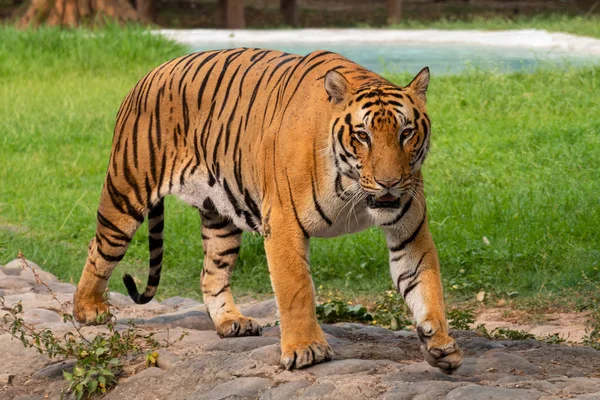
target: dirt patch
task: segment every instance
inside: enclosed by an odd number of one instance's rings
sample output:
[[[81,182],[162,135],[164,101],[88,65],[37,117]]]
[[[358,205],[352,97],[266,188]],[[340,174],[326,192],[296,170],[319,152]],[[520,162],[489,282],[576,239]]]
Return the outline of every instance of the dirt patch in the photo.
[[[589,317],[587,313],[583,312],[554,312],[534,314],[526,312],[522,310],[508,310],[505,308],[488,308],[478,313],[474,327],[480,324],[484,324],[488,331],[498,328],[503,328],[528,332],[538,337],[546,337],[555,334],[568,342],[577,343],[582,343],[584,338],[587,334],[587,321]]]

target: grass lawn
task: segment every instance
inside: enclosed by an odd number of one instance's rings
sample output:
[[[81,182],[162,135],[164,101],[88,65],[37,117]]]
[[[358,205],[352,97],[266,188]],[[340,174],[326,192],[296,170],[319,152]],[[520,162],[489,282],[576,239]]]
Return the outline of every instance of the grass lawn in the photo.
[[[532,29],[541,29],[553,32],[561,32],[579,35],[600,38],[600,17],[595,15],[589,16],[574,16],[555,14],[550,15],[522,16],[514,18],[498,17],[489,18],[477,17],[466,20],[447,20],[443,19],[435,21],[428,21],[408,20],[399,24],[389,26],[390,28],[407,29],[449,29],[453,30],[460,29],[497,30]]]
[[[584,274],[592,281],[600,280],[600,93],[600,67],[568,70],[541,70],[531,74],[504,75],[473,71],[457,76],[433,77],[429,94],[429,110],[433,123],[433,147],[424,169],[432,232],[439,251],[447,293],[456,298],[469,297],[480,290],[503,295],[580,292]],[[16,257],[18,250],[65,281],[77,282],[95,226],[95,213],[109,155],[115,117],[121,100],[142,75],[154,66],[186,52],[184,48],[133,28],[121,30],[112,27],[95,33],[46,30],[23,32],[0,26],[0,265]],[[343,289],[347,295],[382,292],[391,286],[383,237],[375,228],[357,235],[312,241],[311,258],[315,284],[323,291]],[[198,283],[202,262],[202,251],[197,211],[170,197],[166,203],[165,257],[159,299],[175,295],[201,298]],[[236,295],[272,292],[260,237],[246,234],[233,284]],[[148,258],[145,226],[141,228],[110,284],[113,290],[125,291],[120,278],[125,271],[146,280]],[[391,76],[395,83],[406,84],[409,76]]]

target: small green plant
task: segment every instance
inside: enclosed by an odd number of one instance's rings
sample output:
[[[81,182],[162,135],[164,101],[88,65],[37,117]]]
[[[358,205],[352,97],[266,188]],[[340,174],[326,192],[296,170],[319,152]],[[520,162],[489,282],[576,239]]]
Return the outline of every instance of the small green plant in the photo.
[[[512,340],[524,340],[534,338],[536,337],[533,334],[523,331],[499,327],[494,329],[490,332],[482,323],[475,328],[476,332],[485,337],[489,339]]]
[[[589,317],[587,323],[587,331],[585,336],[583,339],[583,344],[598,350],[600,350],[600,300],[597,295],[595,296],[590,296],[590,299],[585,306],[580,308],[590,310]],[[582,272],[583,280],[583,284],[591,289],[591,293],[600,293],[600,285],[599,285],[587,276],[586,272]]]
[[[76,399],[88,398],[96,394],[102,394],[115,385],[124,365],[123,360],[130,355],[139,355],[147,349],[153,350],[147,359],[156,363],[157,355],[154,350],[159,347],[167,347],[187,336],[186,332],[173,342],[169,342],[168,335],[164,345],[158,342],[154,337],[155,333],[141,334],[132,321],[128,322],[127,328],[123,330],[117,330],[114,322],[114,316],[110,312],[98,316],[98,323],[107,323],[108,334],[101,332],[91,339],[86,338],[74,320],[72,314],[67,311],[65,305],[61,303],[46,283],[42,281],[35,269],[30,267],[22,253],[19,251],[19,258],[22,262],[22,268],[31,270],[38,284],[44,285],[53,298],[60,306],[60,311],[64,322],[70,322],[75,330],[64,336],[59,338],[49,329],[38,330],[34,327],[27,324],[20,315],[23,310],[21,302],[10,306],[6,306],[4,298],[0,296],[0,309],[7,312],[0,322],[0,330],[6,332],[19,341],[27,348],[34,348],[41,354],[45,354],[50,358],[58,357],[77,359],[72,372],[63,371],[63,375],[69,384],[68,389],[62,393],[73,393]],[[110,304],[107,292],[105,301]]]
[[[345,301],[341,298],[329,299],[325,302],[317,305],[316,309],[318,319],[322,322],[326,323],[345,322],[355,322],[376,324],[392,330],[400,330],[412,324],[412,321],[405,316],[410,314],[403,299],[396,291],[391,290],[385,292],[375,303],[372,307],[367,308],[360,304],[353,304],[349,301]]]
[[[318,319],[325,323],[332,323],[344,321],[357,322],[370,322],[373,320],[373,316],[368,312],[366,308],[359,304],[354,305],[348,304],[340,300],[332,300],[327,302],[317,305],[316,310]]]
[[[374,314],[374,322],[386,328],[393,330],[401,330],[412,324],[412,321],[406,316],[411,314],[409,314],[407,305],[400,294],[394,290],[390,290],[385,292],[381,299],[377,300],[371,314]]]
[[[473,309],[463,309],[465,310],[457,309],[453,309],[446,314],[448,318],[450,327],[454,329],[461,330],[471,330],[471,324],[475,323],[475,317]]]
[[[537,338],[539,340],[544,342],[548,344],[560,344],[565,342],[566,340],[561,337],[556,333],[543,337]]]

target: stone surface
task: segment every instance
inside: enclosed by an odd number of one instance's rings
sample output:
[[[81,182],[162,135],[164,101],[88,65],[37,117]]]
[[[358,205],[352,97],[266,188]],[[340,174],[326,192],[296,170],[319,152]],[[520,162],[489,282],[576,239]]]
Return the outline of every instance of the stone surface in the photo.
[[[568,385],[563,388],[562,391],[565,395],[571,395],[586,394],[596,392],[600,392],[600,379],[596,378],[574,378],[567,381]]]
[[[158,328],[173,328],[177,327],[190,329],[203,330],[215,330],[214,325],[205,311],[195,310],[181,313],[169,314],[159,316],[147,319],[134,319],[134,323],[137,325],[149,325]]]
[[[473,385],[474,386],[463,386],[455,389],[449,393],[446,398],[448,400],[463,400],[467,399],[472,400],[513,400],[517,399],[522,400],[538,400],[544,394],[535,390],[523,389],[501,388],[477,386]]]
[[[295,398],[299,395],[302,390],[311,385],[310,381],[301,380],[303,381],[296,381],[287,383],[270,390],[266,391],[260,398],[260,400],[279,400],[284,399]]]
[[[13,374],[3,373],[4,374],[0,374],[0,386],[3,386],[12,384],[12,382],[15,376]]]
[[[251,317],[259,319],[264,318],[276,318],[277,312],[277,306],[275,298],[254,304],[242,305],[239,310],[245,315]]]
[[[201,304],[201,303],[197,301],[192,299],[176,296],[162,301],[161,304],[169,306],[173,306],[182,308],[184,307],[193,306],[197,306]]]
[[[331,382],[324,382],[322,383],[317,383],[311,386],[302,392],[301,399],[320,399],[327,395],[331,393],[336,389],[336,385]]]
[[[163,347],[158,350],[158,367],[146,368],[144,353],[127,358],[117,386],[104,396],[106,400],[185,399],[341,399],[345,400],[380,399],[392,400],[469,399],[477,400],[530,399],[549,400],[571,398],[600,400],[600,351],[589,348],[546,344],[536,340],[489,340],[469,331],[451,332],[465,352],[462,367],[449,376],[424,362],[416,332],[400,331],[394,332],[375,326],[354,323],[324,324],[322,328],[335,353],[333,361],[300,370],[286,371],[279,366],[281,329],[277,324],[277,309],[274,299],[240,305],[242,311],[268,325],[262,337],[219,338],[202,304],[194,300],[176,297],[160,302],[154,300],[144,305],[135,305],[129,297],[113,292],[110,297],[118,319],[115,329],[121,332],[128,328],[128,320],[133,319],[141,337],[151,334]],[[51,361],[0,331],[0,400],[58,399],[66,385],[61,372],[73,368],[73,361]],[[11,268],[0,268],[0,282],[7,306],[22,301],[24,322],[38,329],[49,328],[59,337],[74,330],[73,326],[62,322],[61,311],[71,312],[69,302],[63,308],[39,283],[13,263]],[[72,301],[74,286],[46,276],[58,300],[63,303]],[[108,331],[105,326],[84,326],[79,329],[88,340]]]
[[[336,360],[326,363],[318,364],[307,369],[307,371],[316,376],[319,377],[334,375],[354,374],[354,373],[370,371],[374,370],[381,366],[386,364],[386,362],[367,360],[349,359],[347,360]]]
[[[43,323],[62,322],[62,318],[61,315],[54,311],[43,308],[33,308],[24,310],[22,316],[25,320],[35,324],[36,323]]]
[[[250,358],[255,361],[263,363],[269,365],[278,365],[280,361],[281,353],[281,349],[280,344],[276,343],[271,345],[260,347],[254,350],[250,354]]]
[[[14,259],[5,265],[1,269],[4,274],[8,275],[19,276],[22,278],[31,280],[35,282],[35,276],[31,269],[35,271],[42,281],[48,284],[52,282],[57,282],[58,280],[54,275],[46,271],[44,271],[35,263],[29,260],[28,259],[27,263],[30,268],[23,268],[23,262],[19,259]]]
[[[33,379],[57,378],[61,378],[63,375],[63,371],[70,372],[72,371],[76,363],[74,360],[69,360],[67,361],[61,361],[57,363],[51,364],[35,372],[32,376]]]
[[[164,370],[168,370],[172,368],[176,363],[181,361],[180,357],[166,350],[158,350],[157,367]]]
[[[250,377],[246,378],[238,378],[228,382],[219,385],[209,392],[206,399],[213,400],[219,400],[234,397],[236,396],[244,398],[256,398],[260,391],[267,389],[271,384],[270,380],[263,378]]]
[[[240,352],[244,352],[252,350],[279,342],[279,339],[270,337],[252,336],[247,337],[231,338],[222,339],[222,340],[209,343],[203,346],[203,350],[208,351],[219,351]]]

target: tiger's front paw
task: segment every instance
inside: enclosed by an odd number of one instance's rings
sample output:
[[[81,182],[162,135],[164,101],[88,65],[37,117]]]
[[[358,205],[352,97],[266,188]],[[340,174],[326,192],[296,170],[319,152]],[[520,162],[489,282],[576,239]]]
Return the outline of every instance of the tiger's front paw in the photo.
[[[238,316],[224,317],[219,323],[215,323],[216,327],[217,333],[221,338],[251,336],[260,336],[262,333],[262,326],[254,319],[240,315]]]
[[[304,368],[318,363],[331,360],[333,352],[327,341],[323,339],[324,340],[316,340],[309,342],[303,342],[291,344],[282,344],[282,348],[281,365],[287,370]]]
[[[440,332],[438,329],[432,328],[431,324],[425,323],[417,328],[419,339],[422,341],[421,350],[424,355],[426,360],[431,366],[439,368],[442,372],[450,374],[461,365],[463,356],[462,350],[459,348],[454,339],[449,336],[444,332]]]

